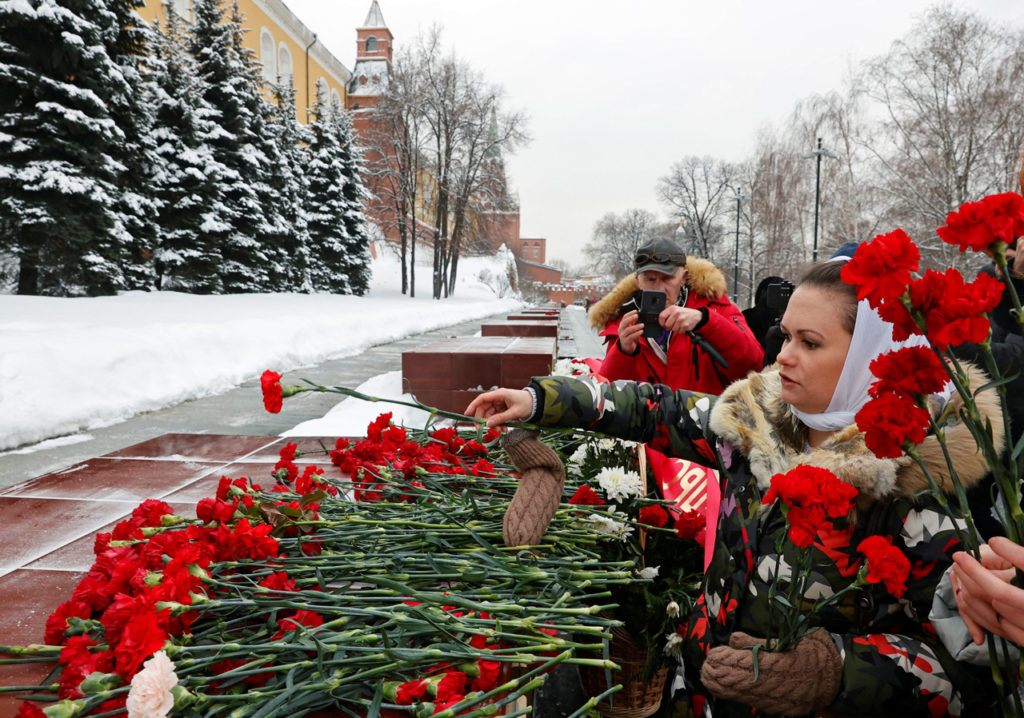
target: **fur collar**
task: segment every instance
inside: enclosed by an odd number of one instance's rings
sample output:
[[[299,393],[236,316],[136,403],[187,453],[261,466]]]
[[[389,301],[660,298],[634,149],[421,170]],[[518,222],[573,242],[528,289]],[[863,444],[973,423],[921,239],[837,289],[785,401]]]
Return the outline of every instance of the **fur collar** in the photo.
[[[714,264],[705,259],[687,256],[687,277],[686,284],[693,293],[708,300],[717,300],[725,294],[727,285],[724,275]],[[631,273],[626,276],[609,292],[592,306],[588,312],[588,316],[593,326],[600,331],[604,329],[609,322],[619,317],[621,305],[639,288],[635,273]]]
[[[711,411],[711,428],[716,434],[730,442],[734,450],[746,457],[759,487],[766,491],[774,474],[785,472],[802,463],[828,469],[861,492],[861,505],[888,496],[911,496],[929,489],[928,479],[917,463],[904,456],[897,459],[879,459],[867,448],[861,433],[854,424],[837,432],[816,448],[805,454],[807,431],[782,400],[778,369],[754,374],[727,387]],[[954,410],[945,428],[945,439],[957,474],[965,489],[975,485],[987,474],[988,466],[966,426],[956,418],[964,401],[956,393],[950,401]],[[918,446],[919,454],[935,480],[948,495],[954,492],[941,446],[933,435]],[[976,396],[981,416],[991,418],[996,447],[1000,450],[1004,447],[998,393],[990,387]],[[969,386],[975,391],[987,381],[985,373],[967,364]]]

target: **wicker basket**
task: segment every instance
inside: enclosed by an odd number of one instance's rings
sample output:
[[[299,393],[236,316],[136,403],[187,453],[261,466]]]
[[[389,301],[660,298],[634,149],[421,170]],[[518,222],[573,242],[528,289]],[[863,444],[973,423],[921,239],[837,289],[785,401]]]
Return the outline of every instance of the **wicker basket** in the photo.
[[[655,713],[660,708],[665,681],[669,671],[668,667],[661,667],[649,680],[644,680],[647,661],[647,650],[640,645],[622,628],[612,628],[613,639],[610,644],[610,658],[623,669],[611,673],[613,684],[623,684],[622,690],[603,700],[597,706],[598,713],[607,718],[645,718]],[[605,669],[583,666],[579,670],[584,695],[590,697],[599,695],[611,687],[607,682]]]

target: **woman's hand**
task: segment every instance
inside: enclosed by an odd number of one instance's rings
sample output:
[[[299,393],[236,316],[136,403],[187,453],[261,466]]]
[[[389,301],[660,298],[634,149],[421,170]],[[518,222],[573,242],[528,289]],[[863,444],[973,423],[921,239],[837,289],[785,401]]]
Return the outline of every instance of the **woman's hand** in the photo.
[[[1015,573],[1014,567],[1024,569],[1024,548],[1003,537],[995,537],[981,547],[981,563],[965,552],[954,553],[954,566],[951,577],[954,594],[961,615],[973,640],[979,645],[984,644],[984,629],[1010,640],[1019,645],[1024,645],[1024,589],[1013,586],[1010,582]]]
[[[632,310],[623,315],[618,326],[618,342],[621,350],[626,354],[631,356],[636,353],[639,340],[643,334],[644,326],[638,321],[639,317],[637,310]]]
[[[487,427],[493,427],[509,422],[526,420],[531,415],[533,407],[533,400],[531,394],[524,390],[506,389],[502,388],[481,394],[475,398],[463,413],[478,418],[487,418]]]
[[[665,328],[677,333],[682,333],[693,330],[703,317],[701,310],[686,307],[676,306],[670,306],[663,310],[659,316],[659,322]]]

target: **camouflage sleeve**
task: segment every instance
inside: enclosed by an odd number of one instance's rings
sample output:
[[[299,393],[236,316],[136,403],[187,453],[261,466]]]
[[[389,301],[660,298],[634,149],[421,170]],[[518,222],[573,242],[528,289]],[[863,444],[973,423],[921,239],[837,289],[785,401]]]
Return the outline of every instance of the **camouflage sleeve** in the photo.
[[[842,690],[830,709],[839,714],[934,715],[984,714],[984,708],[992,699],[994,689],[987,669],[957,661],[946,650],[927,621],[933,595],[942,576],[951,563],[952,553],[961,547],[953,520],[937,508],[903,502],[897,510],[890,536],[911,562],[906,593],[897,602],[879,586],[875,594],[875,625],[886,624],[892,631],[839,636],[844,666]]]
[[[716,465],[716,455],[712,448],[714,439],[707,428],[711,406],[715,397],[683,390],[673,392],[668,386],[626,381],[607,382],[595,377],[552,376],[533,379],[530,386],[538,396],[538,422],[541,426],[582,428],[629,440],[640,441],[665,454],[687,459],[709,466]]]

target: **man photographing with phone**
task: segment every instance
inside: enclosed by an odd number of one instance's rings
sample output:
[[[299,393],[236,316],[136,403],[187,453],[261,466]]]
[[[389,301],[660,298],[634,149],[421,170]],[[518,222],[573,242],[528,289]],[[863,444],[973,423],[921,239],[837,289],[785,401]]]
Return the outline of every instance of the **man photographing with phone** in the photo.
[[[726,296],[726,281],[721,271],[706,259],[687,258],[679,246],[667,238],[657,238],[639,247],[635,255],[635,273],[627,276],[607,295],[592,306],[588,316],[607,342],[607,351],[598,373],[611,380],[623,379],[666,384],[675,389],[685,389],[718,394],[731,382],[762,366],[763,350],[749,329],[740,311]]]

